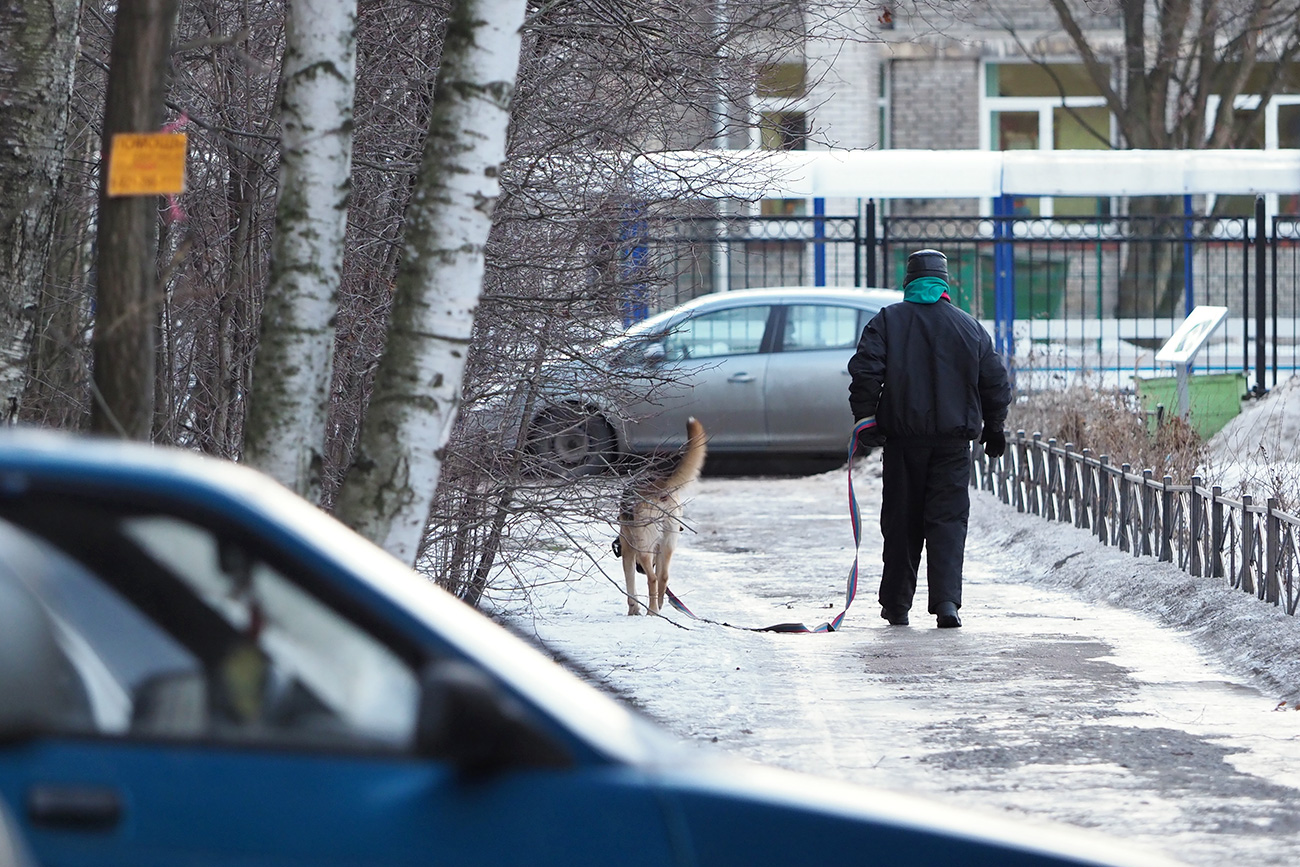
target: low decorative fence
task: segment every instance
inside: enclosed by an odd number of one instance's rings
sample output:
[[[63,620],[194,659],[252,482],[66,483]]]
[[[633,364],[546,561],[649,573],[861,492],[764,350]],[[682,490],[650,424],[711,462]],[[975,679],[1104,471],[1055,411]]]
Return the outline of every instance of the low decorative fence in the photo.
[[[1102,544],[1116,547],[1137,557],[1149,556],[1175,565],[1193,576],[1214,578],[1296,615],[1300,600],[1297,564],[1300,558],[1300,519],[1280,510],[1276,497],[1259,504],[1247,495],[1236,501],[1224,496],[1220,486],[1204,487],[1201,476],[1193,476],[1189,485],[1174,484],[1170,475],[1157,480],[1151,470],[1134,470],[1128,463],[1113,464],[1109,457],[1084,449],[1076,453],[1073,444],[1019,431],[1009,438],[1005,456],[991,460],[977,447],[972,472],[971,486],[990,491],[1019,511],[1088,530]]]

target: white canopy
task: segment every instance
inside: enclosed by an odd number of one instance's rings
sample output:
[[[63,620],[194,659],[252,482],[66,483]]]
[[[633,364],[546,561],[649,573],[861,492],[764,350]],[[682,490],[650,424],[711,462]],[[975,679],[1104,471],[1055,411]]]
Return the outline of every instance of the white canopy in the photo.
[[[1121,196],[1202,194],[1300,193],[1300,150],[1077,150],[1055,151],[879,150],[782,151],[751,150],[675,151],[639,157],[634,165],[635,185],[654,195],[683,195],[701,198],[972,198],[1004,195]]]

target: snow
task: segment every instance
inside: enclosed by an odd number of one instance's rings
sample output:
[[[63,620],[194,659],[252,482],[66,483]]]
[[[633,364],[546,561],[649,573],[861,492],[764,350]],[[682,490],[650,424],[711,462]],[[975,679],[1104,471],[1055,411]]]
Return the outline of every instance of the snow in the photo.
[[[699,748],[893,791],[910,793],[1035,824],[1080,826],[1189,863],[1211,865],[1246,859],[1259,864],[1288,864],[1300,856],[1300,818],[1291,807],[1300,796],[1300,658],[1300,620],[1214,579],[1191,577],[1172,566],[1103,547],[1087,532],[1014,511],[984,492],[973,492],[961,630],[937,630],[920,587],[909,628],[887,626],[874,600],[879,573],[879,459],[860,461],[852,476],[863,518],[860,590],[840,632],[786,636],[740,629],[796,620],[815,626],[843,608],[845,579],[854,555],[846,502],[844,469],[798,478],[705,478],[694,491],[670,586],[706,623],[672,612],[661,618],[625,616],[620,565],[609,552],[610,522],[575,523],[553,538],[529,541],[536,559],[519,556],[492,600],[496,615],[596,683],[629,701]],[[1295,442],[1300,391],[1289,385],[1255,404],[1211,443],[1212,454],[1282,453]]]

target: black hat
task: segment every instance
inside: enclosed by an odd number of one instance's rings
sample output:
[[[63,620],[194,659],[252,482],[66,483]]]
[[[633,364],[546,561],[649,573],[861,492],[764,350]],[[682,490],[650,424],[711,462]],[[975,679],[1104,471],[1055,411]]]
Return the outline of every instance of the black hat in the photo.
[[[938,277],[946,282],[949,278],[946,257],[943,253],[932,249],[924,249],[912,253],[907,257],[904,286],[916,279],[922,277]]]

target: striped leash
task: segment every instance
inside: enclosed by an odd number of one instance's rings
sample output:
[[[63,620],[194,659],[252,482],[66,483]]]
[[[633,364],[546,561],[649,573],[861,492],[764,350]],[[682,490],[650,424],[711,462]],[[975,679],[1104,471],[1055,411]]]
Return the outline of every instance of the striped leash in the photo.
[[[853,461],[858,449],[858,436],[863,431],[875,427],[875,416],[862,419],[855,424],[848,445],[848,504],[855,545],[855,556],[848,575],[844,608],[836,617],[815,627],[809,627],[802,623],[782,623],[764,627],[739,627],[750,631],[801,634],[826,633],[839,631],[849,608],[852,604],[857,593],[861,532],[861,519],[853,487],[852,473]],[[712,623],[717,622],[696,616],[670,589],[665,588],[668,601],[676,610],[695,620]],[[723,622],[723,626],[732,626]]]

